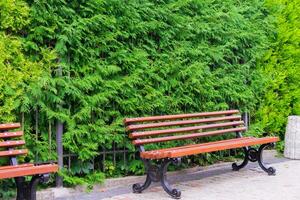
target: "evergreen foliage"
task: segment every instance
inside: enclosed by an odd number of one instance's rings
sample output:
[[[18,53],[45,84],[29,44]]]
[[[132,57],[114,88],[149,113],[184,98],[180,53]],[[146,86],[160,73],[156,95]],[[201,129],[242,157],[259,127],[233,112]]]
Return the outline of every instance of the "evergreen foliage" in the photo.
[[[53,121],[58,119],[65,123],[64,144],[65,151],[79,155],[80,170],[76,164],[70,173],[75,175],[92,173],[91,160],[102,147],[111,148],[114,142],[121,148],[127,138],[122,123],[123,117],[206,111],[235,108],[245,111],[254,109],[257,102],[256,95],[260,89],[260,75],[257,71],[256,61],[263,53],[268,43],[267,34],[270,29],[268,22],[268,12],[260,1],[246,1],[238,2],[231,0],[204,1],[200,0],[186,1],[165,0],[161,1],[133,1],[105,0],[77,1],[28,1],[31,8],[31,27],[26,38],[29,43],[26,51],[39,59],[40,47],[53,49],[57,54],[56,68],[52,70],[52,77],[46,77],[35,87],[31,97],[40,112],[40,116]],[[133,151],[133,146],[127,142],[125,146]],[[34,148],[41,148],[42,143],[33,145]],[[42,134],[41,139],[49,140]]]
[[[272,9],[277,23],[276,27],[277,31],[273,41],[272,47],[262,60],[262,66],[261,73],[266,79],[264,95],[262,97],[262,103],[257,113],[257,128],[266,132],[281,136],[283,142],[287,118],[290,115],[300,115],[300,36],[300,2],[297,0],[269,0],[267,6]],[[283,150],[283,146],[281,146],[281,150]]]
[[[273,126],[270,120],[275,113],[277,118],[275,122],[285,120],[274,109],[272,101],[276,100],[280,108],[297,113],[298,105],[296,67],[299,60],[297,56],[299,41],[292,35],[287,36],[283,31],[292,30],[299,34],[299,30],[294,30],[293,26],[297,25],[297,13],[293,14],[292,6],[283,6],[277,15],[279,30],[273,48],[258,65],[257,61],[261,59],[270,45],[270,40],[274,35],[273,21],[263,1],[255,0],[236,1],[232,0],[141,0],[84,0],[72,1],[66,0],[28,1],[5,0],[0,2],[0,50],[4,52],[0,57],[0,83],[0,121],[10,121],[18,119],[23,115],[28,146],[31,150],[30,159],[37,161],[56,159],[54,126],[57,120],[64,123],[63,143],[65,152],[79,155],[77,159],[73,160],[72,168],[61,172],[66,183],[73,184],[87,182],[92,183],[104,179],[99,167],[93,168],[92,161],[103,147],[109,149],[114,145],[120,148],[134,149],[127,139],[123,124],[124,117],[208,111],[224,109],[239,109],[245,112],[255,113],[261,99],[265,99],[258,113],[259,126],[270,131]],[[106,163],[106,176],[144,172],[139,161],[132,160],[127,168],[120,162],[114,167],[108,156]],[[291,68],[282,74],[275,70],[284,68],[288,63]],[[283,122],[276,127],[282,131]],[[215,155],[207,155],[212,159]],[[277,97],[283,100],[281,104]],[[286,4],[283,0],[278,3]],[[274,8],[272,12],[278,11]]]
[[[25,48],[26,50],[26,43],[23,38],[26,34],[26,30],[30,23],[30,8],[24,1],[6,0],[1,0],[0,3],[0,123],[11,122],[19,120],[24,113],[29,113],[34,103],[29,98],[29,94],[31,90],[31,86],[37,85],[40,81],[40,77],[50,75],[50,67],[52,62],[53,54],[49,53],[49,50],[41,48],[41,57],[38,62],[30,59],[31,56],[26,55]],[[11,180],[0,180],[0,199],[8,199],[10,195],[15,192],[8,192],[8,188],[14,188],[15,187]],[[30,144],[33,140],[30,131],[30,127],[27,127],[26,132],[27,140]],[[0,163],[2,165],[8,161],[1,158]]]
[[[33,80],[38,76],[38,72],[36,69],[36,65],[28,60],[24,55],[22,51],[22,43],[21,38],[17,37],[19,36],[18,32],[22,30],[22,28],[28,24],[29,9],[24,2],[19,2],[16,4],[12,1],[0,1],[0,9],[1,13],[0,18],[0,74],[0,121],[11,121],[15,120],[15,115],[14,111],[20,107],[20,97],[24,96],[24,83]],[[28,69],[32,68],[32,70]]]

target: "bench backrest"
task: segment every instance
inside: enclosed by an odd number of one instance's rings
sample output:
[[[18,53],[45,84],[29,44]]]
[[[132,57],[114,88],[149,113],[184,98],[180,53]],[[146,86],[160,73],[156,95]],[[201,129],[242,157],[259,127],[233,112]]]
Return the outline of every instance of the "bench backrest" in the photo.
[[[20,146],[25,145],[25,140],[17,139],[22,136],[23,136],[23,131],[16,131],[13,129],[18,129],[21,127],[20,123],[10,123],[8,124],[0,124],[0,158],[7,157],[10,159],[10,166],[2,166],[1,169],[8,168],[12,165],[14,166],[19,164],[18,163],[16,157],[19,155],[24,155],[28,153],[28,150],[26,149],[19,148]]]
[[[201,137],[208,136],[218,135],[230,133],[236,133],[239,137],[241,132],[246,130],[246,127],[245,127],[238,110],[228,110],[226,111],[209,112],[186,114],[170,115],[158,116],[154,116],[134,118],[126,118],[124,122],[126,129],[129,133],[129,137],[131,138],[134,145],[139,146],[146,144],[170,141],[175,140],[180,140],[193,139]]]

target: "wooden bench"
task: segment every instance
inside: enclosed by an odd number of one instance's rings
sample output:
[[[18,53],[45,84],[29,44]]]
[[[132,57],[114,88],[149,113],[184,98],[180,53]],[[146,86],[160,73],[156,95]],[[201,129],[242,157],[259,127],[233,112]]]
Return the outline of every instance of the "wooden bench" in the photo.
[[[0,159],[8,158],[10,165],[4,166],[0,166],[0,179],[14,178],[17,188],[17,200],[36,200],[36,187],[39,182],[47,182],[49,179],[49,173],[53,173],[58,171],[58,166],[55,164],[31,164],[33,163],[18,164],[17,156],[24,155],[28,153],[27,149],[18,148],[25,144],[25,140],[15,139],[22,136],[23,136],[23,132],[13,130],[20,128],[20,123],[12,123],[8,124],[0,124]],[[25,181],[25,176],[32,176],[31,180],[28,182]]]
[[[141,192],[150,186],[151,182],[160,182],[165,191],[174,198],[180,198],[181,192],[177,189],[173,189],[167,181],[166,176],[167,168],[170,163],[179,164],[182,157],[187,156],[230,149],[243,148],[245,156],[242,164],[232,163],[233,170],[237,171],[247,165],[248,161],[257,162],[262,169],[270,175],[275,175],[275,169],[271,167],[267,168],[262,161],[262,151],[269,146],[273,147],[275,142],[279,141],[279,137],[265,137],[261,138],[249,137],[242,137],[242,132],[247,131],[238,110],[230,110],[225,111],[210,112],[187,114],[156,116],[133,118],[127,118],[123,121],[125,125],[133,144],[139,149],[141,159],[144,163],[147,176],[144,184],[133,184],[133,192],[137,193]],[[164,148],[152,150],[146,150],[148,144],[167,142],[176,140],[187,140],[194,143],[181,145],[169,148]],[[203,143],[199,142],[199,138],[215,136],[226,134],[228,139]],[[261,145],[258,149],[249,146],[254,145]],[[157,160],[159,164],[155,164],[152,160]],[[229,137],[233,134],[234,138]]]

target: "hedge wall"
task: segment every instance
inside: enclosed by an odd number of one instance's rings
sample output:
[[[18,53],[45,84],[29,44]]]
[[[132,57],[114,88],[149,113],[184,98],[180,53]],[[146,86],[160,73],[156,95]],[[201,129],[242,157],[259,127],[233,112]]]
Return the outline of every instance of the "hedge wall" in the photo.
[[[204,0],[131,0],[127,1],[113,0],[83,0],[73,1],[61,0],[35,1],[29,0],[25,1],[5,0],[0,3],[0,48],[4,53],[0,58],[0,73],[6,75],[0,78],[0,121],[19,120],[25,124],[26,137],[31,153],[27,159],[38,161],[56,159],[55,126],[59,120],[64,126],[63,144],[65,151],[79,155],[76,167],[72,168],[65,180],[69,183],[78,183],[84,180],[93,181],[103,179],[102,173],[93,173],[90,162],[102,147],[111,148],[114,141],[119,148],[124,146],[133,151],[132,146],[127,140],[122,123],[124,117],[175,113],[207,111],[236,108],[253,114],[260,123],[256,124],[257,130],[271,130],[273,114],[267,110],[274,111],[272,102],[276,99],[273,94],[279,91],[285,95],[287,90],[297,91],[295,69],[298,60],[291,61],[291,67],[285,80],[293,80],[288,84],[283,84],[283,79],[269,78],[274,76],[283,78],[275,72],[288,63],[277,64],[291,54],[286,49],[292,52],[293,57],[297,57],[297,39],[291,39],[295,42],[290,48],[282,44],[293,37],[285,38],[284,31],[298,25],[296,18],[288,13],[295,12],[282,0],[280,13],[272,1],[246,0],[241,1],[229,0],[208,1]],[[105,175],[112,176],[119,173],[125,174],[137,172],[134,167],[129,170],[120,167]],[[283,95],[286,101],[298,102],[297,95],[293,93],[292,97]],[[285,118],[276,112],[277,122]],[[296,110],[299,104],[293,102],[293,110]],[[276,33],[274,26],[276,19],[278,28]],[[277,130],[284,128],[282,123]],[[280,91],[277,86],[280,82]]]
[[[276,20],[276,33],[272,39],[272,44],[270,49],[262,59],[262,63],[261,72],[262,76],[266,78],[264,95],[261,97],[262,101],[257,113],[256,112],[257,124],[253,126],[262,132],[266,132],[275,134],[280,136],[283,141],[288,115],[300,115],[300,35],[300,2],[297,0],[268,0],[267,3],[268,8],[272,11],[273,15]],[[283,142],[282,143],[279,150],[283,150]]]

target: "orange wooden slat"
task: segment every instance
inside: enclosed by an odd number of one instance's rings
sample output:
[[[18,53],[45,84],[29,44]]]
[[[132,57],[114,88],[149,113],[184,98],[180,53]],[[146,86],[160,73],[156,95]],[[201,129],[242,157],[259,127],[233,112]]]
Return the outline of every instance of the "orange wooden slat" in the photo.
[[[2,166],[1,165],[0,170],[4,170],[9,169],[18,168],[27,167],[34,166],[34,164],[30,163],[25,163],[27,164],[23,164],[12,166],[13,165],[6,166]]]
[[[143,139],[137,139],[132,141],[133,144],[136,145],[141,145],[145,144],[162,142],[176,140],[190,139],[200,137],[216,135],[233,132],[245,131],[246,129],[246,127],[238,127],[240,128],[235,128],[225,129],[213,131],[196,133],[187,134],[175,136],[169,136],[157,138]]]
[[[130,125],[126,127],[127,132],[128,131],[139,130],[143,129],[154,128],[170,126],[186,125],[193,124],[197,124],[211,122],[223,121],[234,120],[240,120],[241,118],[241,116],[237,116],[237,115],[235,116],[228,116],[222,117],[208,118],[192,120],[171,121],[165,122],[154,123],[144,124]]]
[[[240,112],[237,110],[226,110],[228,111],[224,111],[206,112],[199,113],[183,114],[172,115],[154,116],[145,117],[131,118],[126,118],[124,121],[125,124],[131,123],[142,122],[150,121],[167,120],[175,119],[188,118],[203,117],[212,116],[225,115],[236,114]]]
[[[204,146],[208,144],[212,145],[215,144],[223,143],[224,141],[224,140],[221,140],[217,141],[206,143],[193,144],[181,146],[168,148],[161,149],[148,151],[142,152],[140,154],[142,158],[153,159],[160,159],[168,156],[165,155],[168,155],[170,151],[175,150],[190,148],[202,146]],[[253,137],[243,137],[241,138],[235,138],[226,140],[227,141],[235,141],[246,140]]]
[[[23,135],[23,131],[17,131],[13,132],[6,132],[0,133],[0,138],[8,138],[19,137]]]
[[[12,150],[4,151],[0,151],[0,157],[13,156],[19,155],[23,155],[28,153],[28,150],[26,149],[21,149],[19,150]]]
[[[5,124],[0,124],[0,131],[5,130],[7,130],[19,128],[21,127],[20,123],[9,123]]]
[[[237,126],[242,125],[245,123],[242,121],[233,121],[235,122],[230,122],[215,124],[210,124],[198,126],[194,126],[179,128],[167,129],[161,130],[157,130],[138,132],[134,132],[129,134],[129,137],[132,138],[137,138],[149,136],[153,136],[157,135],[174,133],[187,132],[195,131],[199,130],[216,128],[232,126]]]
[[[217,141],[206,143],[195,144],[182,146],[170,148],[163,149],[150,151],[147,152],[141,152],[141,154],[142,157],[145,156],[148,158],[153,159],[158,159],[168,157],[170,151],[182,149],[191,148],[202,146],[212,145],[222,143],[224,143],[224,140],[219,140],[221,141]],[[236,138],[225,140],[228,141],[235,141],[246,140],[252,137],[244,137],[242,138]],[[142,155],[142,154],[146,153],[144,154],[146,155]]]
[[[247,137],[245,138],[238,138],[213,142],[199,144],[182,146],[173,148],[163,149],[157,151],[155,150],[151,151],[141,152],[141,157],[147,159],[160,159],[170,157],[172,157],[172,153],[182,153],[181,156],[187,156],[183,153],[188,152],[192,152],[200,149],[203,151],[199,151],[196,153],[189,154],[187,155],[192,155],[202,153],[210,152],[215,151],[224,150],[226,149],[216,149],[222,147],[226,147],[229,145],[239,145],[237,144],[241,145],[233,148],[237,148],[241,147],[254,145],[259,144],[263,144],[272,142],[276,142],[280,139],[276,137],[271,137],[266,139],[260,138]],[[251,145],[249,142],[252,142]],[[247,144],[244,143],[248,142]]]
[[[45,164],[47,165],[42,165],[34,166],[24,167],[2,170],[0,170],[0,179],[11,178],[25,176],[35,175],[40,174],[53,173],[58,171],[58,165],[54,164]]]
[[[20,146],[25,144],[25,141],[24,140],[20,140],[18,141],[8,141],[0,142],[0,147],[7,147]]]
[[[172,158],[180,157],[184,156],[193,155],[201,153],[204,153],[217,151],[231,149],[239,148],[247,146],[251,146],[261,144],[271,143],[279,141],[279,138],[277,137],[267,137],[263,138],[251,138],[247,140],[243,140],[238,142],[226,142],[218,144],[212,145],[203,146],[191,148],[177,150],[175,151],[170,151],[169,157]]]

